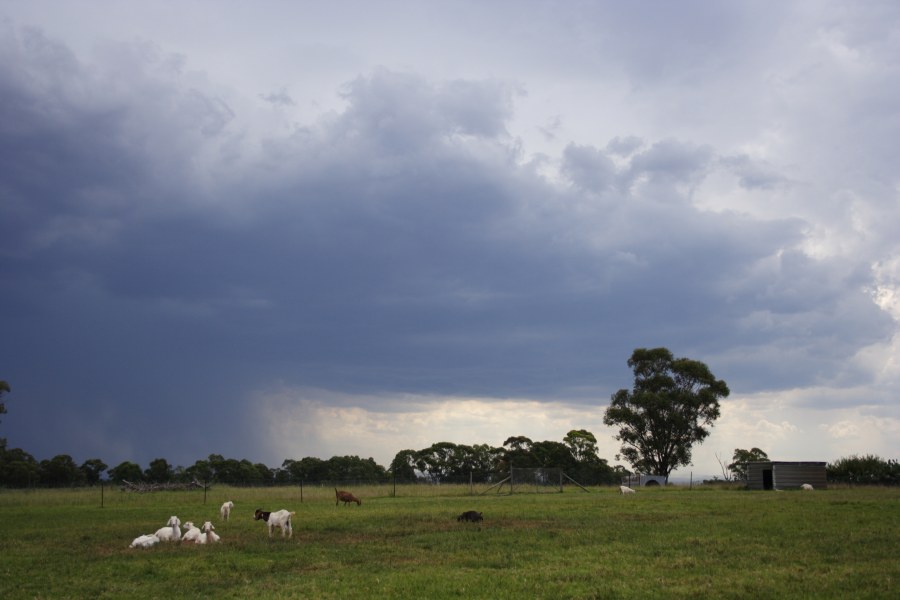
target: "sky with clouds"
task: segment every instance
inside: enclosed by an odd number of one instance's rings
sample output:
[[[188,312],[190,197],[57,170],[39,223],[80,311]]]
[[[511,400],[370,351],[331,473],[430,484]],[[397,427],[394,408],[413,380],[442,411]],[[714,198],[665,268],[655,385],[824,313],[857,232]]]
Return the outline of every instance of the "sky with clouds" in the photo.
[[[895,2],[449,2],[60,2],[0,0],[0,328],[0,377],[11,384],[0,434],[41,460],[59,454],[145,465],[158,456],[185,467],[212,453],[278,466],[288,457],[358,455],[387,467],[397,452],[443,441],[500,446],[511,435],[559,442],[571,428],[595,433],[601,456],[614,463],[618,445],[601,417],[612,393],[633,384],[627,360],[635,348],[665,346],[676,355],[701,360],[732,389],[711,435],[679,473],[721,474],[717,459],[756,445],[778,460],[825,460],[868,452],[895,459],[900,452],[900,6]]]

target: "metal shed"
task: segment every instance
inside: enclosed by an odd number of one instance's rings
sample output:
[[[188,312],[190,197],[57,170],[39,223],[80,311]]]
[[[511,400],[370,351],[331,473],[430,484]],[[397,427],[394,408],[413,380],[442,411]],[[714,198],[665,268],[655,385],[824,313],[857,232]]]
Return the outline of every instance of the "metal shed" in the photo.
[[[827,489],[826,468],[826,462],[766,461],[748,462],[748,488],[754,490],[772,490],[799,489],[802,484],[810,484],[816,489]]]

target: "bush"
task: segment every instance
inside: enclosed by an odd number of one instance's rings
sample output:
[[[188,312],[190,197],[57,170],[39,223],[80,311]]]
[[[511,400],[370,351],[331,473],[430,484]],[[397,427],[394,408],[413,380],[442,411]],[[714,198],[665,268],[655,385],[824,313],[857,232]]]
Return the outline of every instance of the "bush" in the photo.
[[[829,463],[826,468],[827,476],[829,481],[853,484],[882,485],[900,485],[900,463],[896,460],[891,459],[885,460],[875,455],[867,455],[861,456],[854,455],[841,458],[833,463]]]

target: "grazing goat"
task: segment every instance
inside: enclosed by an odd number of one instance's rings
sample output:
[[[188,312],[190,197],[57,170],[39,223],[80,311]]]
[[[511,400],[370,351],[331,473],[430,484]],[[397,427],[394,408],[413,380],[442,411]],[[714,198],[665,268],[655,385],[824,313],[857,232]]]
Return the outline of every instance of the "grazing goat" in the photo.
[[[352,493],[345,491],[338,491],[335,487],[336,501],[336,507],[339,502],[344,502],[345,506],[350,505],[348,503],[355,502],[358,506],[361,505],[361,500],[353,495]]]
[[[466,511],[456,518],[458,522],[464,521],[475,522],[479,522],[483,521],[483,513],[474,511]]]
[[[254,519],[259,520],[261,519],[267,522],[268,526],[269,537],[273,537],[273,529],[278,526],[282,531],[282,537],[292,537],[292,518],[296,512],[283,509],[275,512],[258,510],[257,508]]]
[[[635,493],[635,490],[627,486],[622,485],[621,487],[620,485],[620,493],[624,495],[625,494],[631,494]]]
[[[197,538],[195,543],[200,544],[204,544],[218,542],[221,538],[212,531],[215,529],[210,521],[206,521],[203,525],[201,535]]]
[[[149,548],[159,543],[160,539],[156,535],[152,534],[145,534],[135,538],[129,547],[134,548],[138,547],[141,548]]]
[[[180,531],[181,522],[179,518],[173,515],[169,519],[166,526],[156,531],[155,535],[159,538],[160,541],[179,541],[181,538],[181,529]]]
[[[810,491],[814,490],[814,488],[811,484],[805,483],[800,486],[800,489],[806,491]]]
[[[193,522],[188,521],[183,526],[186,530],[181,539],[182,543],[186,543],[191,542],[197,543],[198,538],[201,536],[201,530],[194,525]]]
[[[270,511],[264,511],[260,509],[256,509],[255,513],[254,520],[262,520],[267,522],[271,513]]]
[[[227,501],[221,506],[220,511],[220,515],[222,519],[227,521],[229,519],[230,513],[234,506],[234,503],[231,501]]]

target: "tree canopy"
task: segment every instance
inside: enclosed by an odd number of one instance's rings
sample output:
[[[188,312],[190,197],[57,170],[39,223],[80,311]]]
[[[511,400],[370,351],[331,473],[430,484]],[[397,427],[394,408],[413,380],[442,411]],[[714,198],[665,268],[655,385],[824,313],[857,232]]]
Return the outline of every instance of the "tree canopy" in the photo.
[[[726,467],[733,473],[735,480],[742,481],[748,481],[749,477],[749,467],[747,463],[751,462],[764,461],[769,459],[767,453],[756,447],[754,447],[749,450],[739,448],[735,449],[732,458],[733,462]]]
[[[705,363],[685,358],[675,358],[668,349],[660,347],[653,349],[637,348],[627,362],[634,374],[633,390],[621,389],[614,394],[604,416],[604,424],[620,428],[615,438],[622,443],[621,454],[637,471],[668,477],[676,467],[690,464],[693,445],[701,442],[710,434],[708,429],[720,415],[719,399],[727,397],[730,392],[725,382],[715,378]]]
[[[471,479],[480,482],[500,481],[509,474],[510,468],[559,467],[582,484],[602,484],[618,482],[621,476],[621,469],[615,469],[597,455],[595,435],[585,430],[571,430],[562,442],[554,441],[534,441],[525,436],[512,436],[506,439],[502,447],[495,447],[485,444],[466,445],[449,442],[439,442],[420,450],[405,449],[398,452],[391,464],[391,470],[397,481],[467,482]]]

